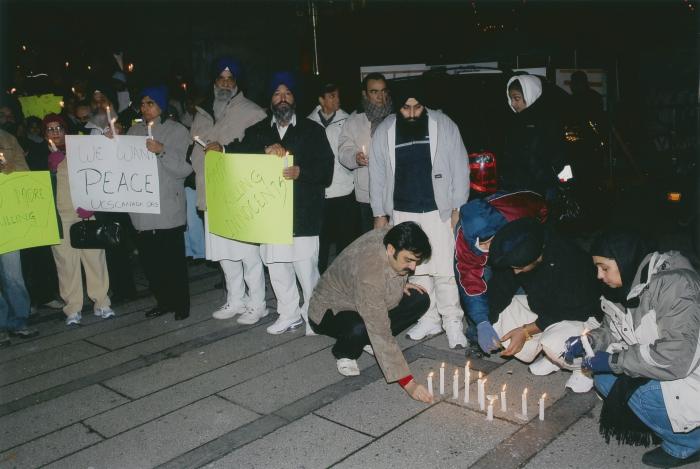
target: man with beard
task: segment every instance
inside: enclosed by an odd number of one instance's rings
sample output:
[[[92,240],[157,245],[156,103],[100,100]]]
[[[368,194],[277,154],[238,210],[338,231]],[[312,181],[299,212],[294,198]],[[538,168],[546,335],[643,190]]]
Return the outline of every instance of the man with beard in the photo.
[[[98,84],[93,90],[89,98],[92,112],[91,116],[84,129],[89,130],[90,135],[103,135],[110,132],[110,125],[108,115],[115,120],[118,116],[114,104],[116,101],[116,97],[113,92],[112,88],[105,84]],[[107,110],[109,107],[109,113]]]
[[[205,168],[205,152],[209,150],[222,151],[222,145],[228,145],[235,140],[241,140],[247,128],[265,118],[266,114],[263,109],[245,97],[238,86],[238,79],[241,73],[241,65],[231,58],[222,58],[216,62],[213,68],[214,81],[212,95],[196,109],[196,113],[190,131],[191,136],[208,143],[206,149],[196,143],[192,151],[191,160],[196,175],[195,184],[197,208],[205,213],[206,219]],[[267,314],[265,299],[265,284],[263,268],[258,245],[245,243],[215,235],[206,229],[205,234],[206,258],[212,261],[219,261],[224,273],[227,293],[227,302],[212,314],[215,319],[230,319],[239,314],[238,322],[242,324],[254,324]],[[246,284],[249,288],[246,297]]]
[[[391,222],[396,224],[406,221],[415,221],[426,232],[434,251],[430,261],[418,267],[410,281],[422,286],[430,293],[431,308],[407,334],[412,340],[420,340],[445,330],[450,348],[467,345],[462,322],[464,314],[460,306],[453,265],[455,247],[454,230],[459,218],[459,208],[467,201],[469,190],[469,177],[466,151],[457,126],[450,118],[438,111],[425,108],[420,82],[413,81],[402,85],[395,95],[398,112],[388,117],[380,124],[372,138],[369,163],[370,183],[370,198],[375,228],[381,228]]]
[[[352,113],[345,122],[338,140],[338,156],[340,163],[354,172],[354,188],[359,214],[359,228],[360,234],[373,229],[372,211],[370,206],[368,162],[371,139],[380,123],[392,112],[392,103],[385,78],[381,73],[370,73],[362,81],[361,109]]]
[[[338,371],[345,376],[356,376],[361,374],[356,360],[364,351],[374,354],[387,382],[398,382],[413,399],[429,403],[432,397],[423,387],[414,381],[402,352],[394,337],[418,320],[429,307],[429,298],[423,288],[406,282],[409,276],[419,264],[431,257],[431,246],[426,235],[416,223],[406,222],[391,228],[387,227],[366,233],[350,245],[325,272],[313,294],[309,314],[311,326],[317,332],[337,339],[331,351],[337,360]]]
[[[283,177],[294,181],[293,208],[293,245],[261,244],[261,256],[269,271],[271,284],[277,298],[277,310],[279,317],[276,322],[267,328],[269,334],[280,334],[300,327],[307,321],[306,332],[310,335],[314,334],[308,325],[307,315],[311,294],[319,278],[318,264],[319,238],[322,223],[325,188],[332,184],[334,157],[323,127],[309,119],[296,118],[296,79],[290,72],[279,72],[273,75],[270,86],[272,115],[247,129],[242,144],[234,143],[226,147],[228,152],[247,153],[262,153],[283,158],[288,153],[294,156],[293,165],[283,170]],[[301,286],[304,298],[303,306],[299,307],[299,292],[297,288],[297,279]]]

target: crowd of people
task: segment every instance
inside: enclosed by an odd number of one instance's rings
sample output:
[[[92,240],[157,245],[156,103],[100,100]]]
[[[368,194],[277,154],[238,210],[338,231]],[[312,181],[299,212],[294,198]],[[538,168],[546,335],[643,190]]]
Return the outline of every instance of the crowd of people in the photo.
[[[135,297],[131,255],[135,249],[157,305],[145,314],[150,318],[173,313],[175,321],[189,318],[188,257],[219,263],[227,298],[211,315],[217,320],[253,325],[269,314],[265,299],[265,268],[277,301],[277,319],[265,328],[269,334],[283,334],[303,327],[307,335],[323,334],[337,339],[332,349],[341,375],[360,375],[357,359],[364,351],[374,355],[388,382],[397,382],[412,398],[429,403],[433,397],[414,379],[395,337],[401,333],[416,341],[445,332],[449,348],[463,347],[472,356],[496,353],[525,362],[535,376],[571,370],[566,386],[576,393],[597,388],[605,398],[603,421],[606,437],[630,442],[659,437],[663,444],[645,455],[647,464],[684,464],[700,458],[700,369],[700,278],[686,258],[676,252],[657,252],[634,233],[609,231],[600,235],[589,254],[557,231],[549,212],[566,158],[557,122],[537,109],[544,85],[538,76],[516,74],[507,82],[506,100],[517,119],[507,133],[498,167],[500,192],[470,200],[467,153],[458,126],[442,111],[428,108],[419,79],[391,89],[383,74],[371,73],[362,79],[360,107],[350,114],[341,109],[341,91],[333,82],[322,82],[315,97],[319,103],[306,118],[297,114],[300,79],[290,72],[277,72],[269,79],[267,110],[245,97],[239,85],[242,64],[227,57],[214,62],[209,95],[178,110],[164,85],[143,88],[130,106],[112,85],[96,84],[84,96],[65,98],[63,112],[25,121],[18,132],[19,118],[10,106],[0,108],[2,171],[51,171],[62,241],[57,245],[0,254],[0,345],[10,345],[10,337],[29,338],[39,333],[26,325],[32,305],[63,308],[68,326],[80,325],[83,308],[83,270],[95,316],[106,319],[116,316],[110,301]],[[293,244],[252,244],[210,233],[204,177],[208,151],[295,157],[281,175],[294,182]],[[114,136],[114,132],[147,137],[145,147],[157,157],[161,213],[94,213],[71,203],[64,136],[80,134]],[[81,249],[71,246],[70,227],[78,221],[95,218],[121,222],[132,235],[110,249]],[[118,72],[112,78],[123,85],[126,77]],[[584,342],[589,341],[594,354],[587,353]],[[110,108],[117,117],[110,123]]]

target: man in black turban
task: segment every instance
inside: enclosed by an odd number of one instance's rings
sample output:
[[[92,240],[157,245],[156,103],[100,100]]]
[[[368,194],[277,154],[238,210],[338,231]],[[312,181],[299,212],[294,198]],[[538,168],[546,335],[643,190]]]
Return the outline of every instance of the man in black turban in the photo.
[[[599,302],[600,288],[589,256],[574,244],[560,237],[556,233],[532,218],[522,218],[509,223],[497,232],[490,246],[489,261],[493,268],[493,276],[488,284],[489,304],[490,308],[489,317],[505,348],[501,355],[513,356],[526,363],[534,362],[530,366],[530,371],[536,375],[546,375],[564,368],[574,371],[565,385],[575,392],[588,392],[593,384],[592,379],[580,372],[580,360],[568,365],[562,358],[566,339],[572,335],[580,335],[584,329],[592,329],[600,326],[602,315]],[[535,362],[540,353],[544,351],[544,356]]]

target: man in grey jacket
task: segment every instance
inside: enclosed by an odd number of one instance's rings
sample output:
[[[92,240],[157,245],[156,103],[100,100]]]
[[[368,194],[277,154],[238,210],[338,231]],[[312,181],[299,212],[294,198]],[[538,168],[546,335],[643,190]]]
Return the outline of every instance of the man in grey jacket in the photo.
[[[206,259],[220,262],[225,277],[227,294],[226,302],[211,315],[216,319],[226,320],[240,314],[237,322],[243,324],[254,324],[267,314],[265,299],[265,286],[263,266],[258,245],[225,238],[209,232],[206,212],[205,173],[205,152],[209,150],[223,151],[223,147],[237,140],[242,140],[245,130],[266,117],[266,113],[262,108],[245,97],[238,86],[238,79],[241,74],[241,66],[237,61],[229,58],[222,58],[215,63],[213,68],[214,80],[212,97],[196,108],[196,113],[190,132],[195,142],[192,153],[192,163],[196,176],[197,205],[198,209],[205,212],[205,231]],[[246,284],[249,289],[246,296]]]
[[[427,234],[433,247],[433,255],[428,263],[418,267],[411,281],[422,286],[430,293],[431,308],[407,334],[412,339],[417,341],[445,330],[450,348],[458,346],[466,347],[467,342],[463,330],[463,315],[454,276],[453,262],[455,245],[454,229],[459,217],[459,208],[468,200],[469,186],[467,154],[457,125],[443,113],[425,107],[420,82],[410,82],[395,91],[395,103],[399,112],[387,117],[378,127],[372,140],[369,164],[370,188],[370,201],[374,217],[374,225],[376,229],[391,222],[397,224],[406,221],[416,221]]]

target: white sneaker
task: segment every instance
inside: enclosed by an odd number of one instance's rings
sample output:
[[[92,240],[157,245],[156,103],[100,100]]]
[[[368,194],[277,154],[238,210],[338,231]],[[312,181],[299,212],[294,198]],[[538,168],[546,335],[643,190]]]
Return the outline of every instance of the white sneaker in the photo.
[[[344,376],[360,376],[360,371],[356,360],[346,358],[342,358],[337,360],[337,368],[340,374]]]
[[[591,390],[594,384],[593,379],[587,376],[580,370],[573,370],[571,377],[566,381],[565,387],[570,388],[573,392],[578,393],[583,393],[587,392]]]
[[[449,348],[454,349],[458,346],[466,349],[468,342],[463,330],[461,321],[447,321],[443,326],[445,330],[448,342]]]
[[[266,306],[254,308],[246,308],[246,311],[238,318],[237,323],[245,325],[251,325],[256,323],[269,314],[269,312]]]
[[[308,336],[317,336],[318,334],[313,331],[313,330],[307,322],[306,324],[305,335]]]
[[[303,326],[304,322],[301,317],[285,318],[279,317],[272,325],[267,328],[267,332],[271,334],[276,335],[291,331]]]
[[[95,308],[94,311],[94,315],[103,319],[107,319],[115,317],[115,312],[109,307],[104,307],[102,308]]]
[[[227,302],[211,315],[213,318],[222,320],[226,319],[230,319],[239,314],[243,314],[247,311],[245,305],[242,304],[238,305],[232,304]]]
[[[372,346],[370,345],[366,345],[363,347],[363,351],[373,356],[374,356],[374,352]]]
[[[548,359],[546,356],[543,356],[538,359],[529,365],[529,369],[532,374],[538,376],[544,376],[559,371],[561,368]]]
[[[68,316],[66,319],[66,326],[79,325],[80,325],[82,317],[80,312],[78,312]]]
[[[442,332],[442,326],[438,323],[434,323],[430,321],[426,320],[426,321],[419,320],[417,324],[410,329],[407,333],[407,335],[410,339],[418,341],[419,340],[436,335]]]

